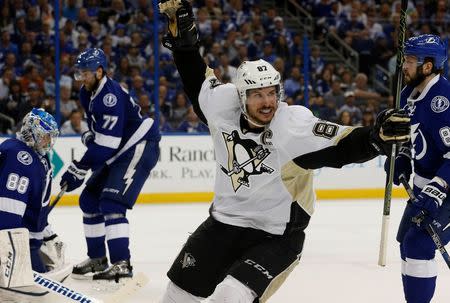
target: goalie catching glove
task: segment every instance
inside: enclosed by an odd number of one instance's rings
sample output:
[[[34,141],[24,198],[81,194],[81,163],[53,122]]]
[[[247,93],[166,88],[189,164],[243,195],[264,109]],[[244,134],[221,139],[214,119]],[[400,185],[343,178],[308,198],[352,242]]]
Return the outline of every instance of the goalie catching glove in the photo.
[[[378,114],[375,125],[371,134],[371,142],[374,147],[380,154],[389,155],[391,154],[392,144],[397,143],[403,143],[410,140],[410,119],[404,110],[396,109],[386,109]]]
[[[198,46],[198,31],[196,27],[191,4],[185,0],[164,0],[159,2],[160,12],[166,15],[168,19],[168,32],[162,39],[162,44],[167,48],[173,51],[179,50],[179,51],[196,49]]]

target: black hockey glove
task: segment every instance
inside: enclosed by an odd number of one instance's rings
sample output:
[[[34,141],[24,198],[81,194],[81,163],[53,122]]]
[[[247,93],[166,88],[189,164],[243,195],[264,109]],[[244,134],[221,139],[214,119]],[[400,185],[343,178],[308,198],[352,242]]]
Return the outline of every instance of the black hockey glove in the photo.
[[[159,2],[160,12],[166,15],[168,19],[168,32],[162,39],[162,44],[167,48],[173,51],[193,50],[198,48],[199,37],[195,22],[191,4],[185,0],[163,0]]]
[[[404,110],[396,109],[386,109],[378,114],[375,125],[371,133],[371,145],[381,154],[390,155],[392,150],[392,144],[397,143],[403,143],[410,140],[410,119]]]

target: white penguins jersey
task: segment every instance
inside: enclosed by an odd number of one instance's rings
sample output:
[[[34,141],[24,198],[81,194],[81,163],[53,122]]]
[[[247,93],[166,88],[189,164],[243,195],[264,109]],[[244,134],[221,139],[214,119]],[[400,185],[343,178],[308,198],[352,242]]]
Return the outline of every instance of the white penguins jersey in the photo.
[[[289,106],[285,103],[281,102],[270,125],[260,134],[241,129],[241,112],[237,90],[235,84],[222,84],[214,77],[207,77],[203,83],[198,99],[200,108],[206,119],[212,136],[216,158],[215,196],[210,212],[215,219],[226,224],[263,230],[273,234],[283,234],[290,217],[291,202],[297,201],[308,214],[312,215],[315,197],[312,182],[312,170],[303,170],[291,160],[302,155],[309,154],[337,144],[343,138],[349,134],[354,128],[339,125],[316,118],[309,109],[302,106]]]

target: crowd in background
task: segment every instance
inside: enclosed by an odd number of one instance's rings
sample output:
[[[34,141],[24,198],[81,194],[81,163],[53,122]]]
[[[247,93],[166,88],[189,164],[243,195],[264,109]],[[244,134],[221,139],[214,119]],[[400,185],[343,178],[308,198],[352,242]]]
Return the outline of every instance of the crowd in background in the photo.
[[[296,28],[289,28],[285,25],[283,11],[278,5],[284,1],[240,0],[204,0],[193,2],[201,41],[201,53],[223,83],[232,82],[236,76],[237,66],[244,60],[264,59],[272,64],[283,76],[287,104],[307,105],[318,117],[347,125],[372,125],[377,111],[392,105],[392,95],[379,93],[371,87],[367,71],[375,62],[393,71],[395,67],[396,31],[400,1],[353,0],[296,0],[312,13],[316,20],[314,36],[310,41],[320,41],[328,31],[334,31],[361,55],[359,72],[355,73],[343,65],[325,62],[318,45],[310,44],[308,101],[304,96],[303,38]],[[209,129],[199,121],[183,91],[180,79],[169,51],[158,44],[161,59],[156,63],[153,54],[153,8],[150,0],[63,0],[60,6],[60,105],[62,134],[79,134],[87,129],[78,97],[80,83],[73,80],[73,66],[76,56],[87,47],[98,47],[103,49],[109,60],[108,75],[121,83],[141,107],[143,112],[153,117],[156,101],[160,109],[160,126],[162,131],[193,132],[205,132]],[[54,9],[50,0],[0,0],[0,133],[11,134],[17,130],[24,115],[33,107],[42,107],[55,115]],[[448,4],[443,0],[434,1],[419,0],[408,2],[408,28],[410,33],[448,33],[450,18]],[[155,64],[159,64],[159,86],[155,87],[153,79]],[[165,19],[161,16],[159,36],[166,31]],[[433,23],[422,21],[424,17],[433,18]],[[159,92],[159,100],[154,100],[154,90]],[[263,5],[272,2],[272,6]]]

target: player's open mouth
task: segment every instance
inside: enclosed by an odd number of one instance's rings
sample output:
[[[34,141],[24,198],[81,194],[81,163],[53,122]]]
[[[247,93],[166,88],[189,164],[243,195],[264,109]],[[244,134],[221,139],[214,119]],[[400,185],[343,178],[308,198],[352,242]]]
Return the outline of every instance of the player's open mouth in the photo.
[[[270,115],[272,113],[272,109],[270,108],[264,108],[260,110],[259,109],[259,113],[263,114],[264,115]]]

